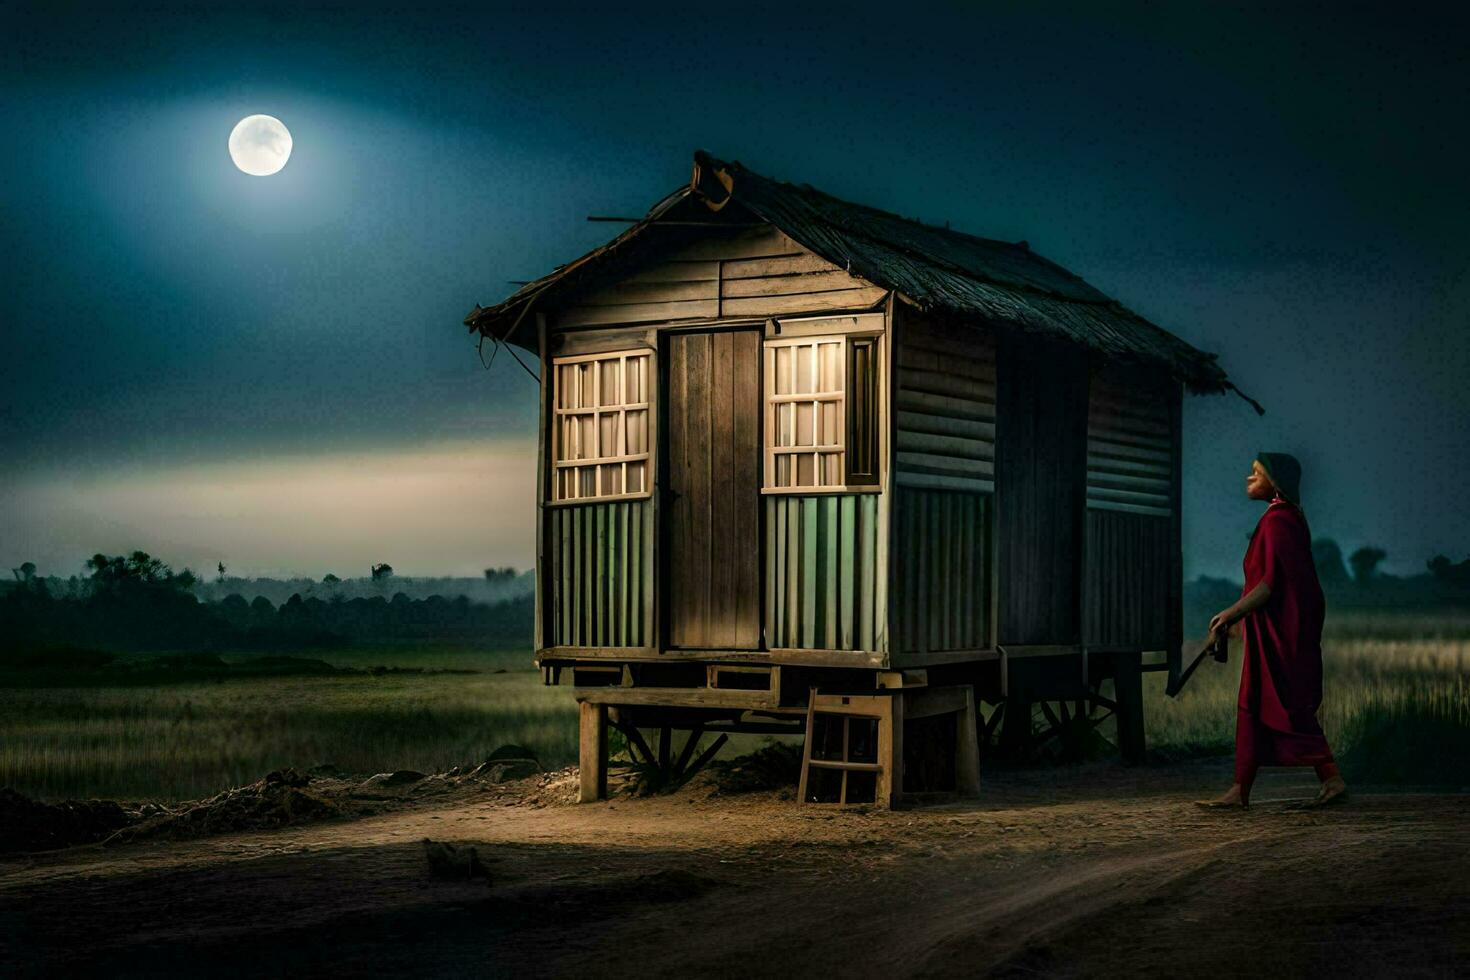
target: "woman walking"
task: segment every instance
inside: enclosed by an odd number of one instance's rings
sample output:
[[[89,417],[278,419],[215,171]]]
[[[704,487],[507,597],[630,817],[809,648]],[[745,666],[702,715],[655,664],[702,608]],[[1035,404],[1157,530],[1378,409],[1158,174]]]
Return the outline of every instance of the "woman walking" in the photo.
[[[1315,714],[1322,700],[1321,636],[1326,607],[1312,557],[1309,528],[1299,505],[1300,463],[1288,453],[1258,453],[1245,485],[1248,498],[1270,501],[1254,532],[1244,559],[1245,583],[1240,600],[1211,619],[1209,636],[1217,643],[1235,622],[1242,622],[1243,660],[1237,708],[1235,784],[1220,798],[1199,803],[1209,808],[1246,808],[1252,787],[1259,766],[1313,766],[1322,785],[1312,807],[1343,800],[1347,790]]]

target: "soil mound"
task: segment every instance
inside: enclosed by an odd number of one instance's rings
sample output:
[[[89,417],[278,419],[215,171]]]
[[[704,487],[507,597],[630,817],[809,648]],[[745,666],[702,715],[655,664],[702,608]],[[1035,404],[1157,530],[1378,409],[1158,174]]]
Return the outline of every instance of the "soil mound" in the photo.
[[[69,801],[57,804],[48,804],[31,799],[9,788],[0,788],[0,853],[28,852],[55,849],[102,840],[137,819],[137,815],[130,813],[115,801]]]
[[[337,816],[341,811],[336,803],[308,789],[312,777],[291,768],[271,772],[255,783],[226,791],[204,800],[185,804],[150,817],[133,826],[124,828],[109,838],[108,842],[123,842],[145,838],[182,839],[222,833],[274,828]]]

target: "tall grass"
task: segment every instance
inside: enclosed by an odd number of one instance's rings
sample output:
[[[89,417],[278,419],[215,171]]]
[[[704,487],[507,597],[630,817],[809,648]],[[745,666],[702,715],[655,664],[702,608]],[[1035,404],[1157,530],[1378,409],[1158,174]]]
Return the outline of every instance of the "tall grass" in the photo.
[[[397,767],[433,771],[477,763],[501,743],[514,742],[534,750],[547,766],[568,764],[576,759],[576,707],[564,689],[541,686],[539,673],[524,670],[508,673],[262,678],[151,687],[0,689],[0,783],[41,799],[89,797],[174,800],[196,798],[251,781],[273,768],[331,763],[346,771],[368,773]]]
[[[488,654],[450,648],[403,651],[383,648],[329,653],[339,665],[474,669],[480,672],[242,678],[152,686],[0,687],[0,783],[41,798],[190,799],[253,780],[273,768],[331,763],[351,773],[403,768],[436,771],[477,762],[497,746],[511,741],[530,747],[548,767],[571,764],[578,754],[575,703],[566,687],[543,687],[526,651]],[[1318,716],[1350,782],[1470,787],[1470,619],[1376,613],[1330,618],[1324,643],[1325,699]],[[1203,664],[1177,701],[1163,695],[1164,675],[1146,675],[1146,721],[1151,751],[1164,758],[1232,752],[1240,663],[1238,644],[1228,665]],[[755,746],[754,737],[727,745],[724,756]]]
[[[1380,613],[1361,622],[1365,636],[1330,630],[1324,639],[1324,699],[1317,716],[1348,779],[1375,783],[1470,786],[1470,637],[1456,636],[1457,626],[1410,617],[1395,623],[1395,616]],[[1145,719],[1152,751],[1164,757],[1232,752],[1241,661],[1238,643],[1233,643],[1229,665],[1202,664],[1177,701],[1163,696],[1164,675],[1149,676]],[[1429,638],[1404,638],[1404,633],[1422,629]]]

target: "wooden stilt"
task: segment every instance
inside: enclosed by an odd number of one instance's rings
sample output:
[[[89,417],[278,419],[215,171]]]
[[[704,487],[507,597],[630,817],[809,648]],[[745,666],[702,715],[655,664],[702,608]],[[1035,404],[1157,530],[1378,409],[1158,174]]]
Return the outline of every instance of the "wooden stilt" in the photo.
[[[1132,764],[1143,761],[1146,746],[1143,711],[1142,692],[1141,653],[1124,653],[1115,656],[1115,670],[1114,679],[1119,750],[1125,762]]]
[[[901,804],[903,791],[903,742],[904,692],[898,691],[886,699],[886,709],[880,717],[878,729],[878,763],[881,768],[878,776],[876,798],[877,805],[893,808]]]
[[[607,758],[607,705],[581,701],[579,707],[579,802],[592,802],[605,797],[607,788],[606,770]]]
[[[979,794],[979,753],[977,729],[979,719],[973,686],[966,686],[965,691],[965,706],[956,720],[955,776],[957,791],[963,796],[973,796]]]

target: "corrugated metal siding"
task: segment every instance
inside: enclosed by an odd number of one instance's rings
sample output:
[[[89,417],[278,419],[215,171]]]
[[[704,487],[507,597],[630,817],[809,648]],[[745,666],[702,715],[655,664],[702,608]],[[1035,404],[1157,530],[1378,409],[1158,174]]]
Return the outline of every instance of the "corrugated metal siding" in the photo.
[[[638,500],[551,508],[549,554],[552,565],[550,580],[554,585],[552,618],[553,646],[651,646],[651,536],[649,500]]]
[[[1097,645],[1135,646],[1141,649],[1167,649],[1172,625],[1170,575],[1177,566],[1170,556],[1172,530],[1170,520],[1132,513],[1093,509],[1088,511],[1085,579],[1084,583],[1085,603],[1086,643]]]
[[[1088,406],[1087,507],[1166,517],[1170,514],[1173,439],[1169,392],[1160,389],[1155,379],[1149,379],[1111,367],[1092,376]]]
[[[1088,365],[1085,350],[1042,336],[1007,334],[1001,340],[999,359],[996,519],[998,642],[1002,644],[1073,644],[1080,640],[1078,595],[1085,528],[1083,513]]]
[[[801,496],[775,495],[766,496],[766,576],[767,646],[773,648],[831,649],[877,651],[885,619],[877,563],[877,494]]]
[[[898,492],[892,553],[896,563],[893,602],[896,653],[907,654],[934,651],[986,649],[989,645],[989,565],[991,498],[986,494],[902,488]]]
[[[996,397],[996,350],[993,334],[972,328],[961,333],[931,324],[920,314],[910,313],[905,319],[897,351],[896,434],[896,479],[900,486],[992,492],[994,488]]]

